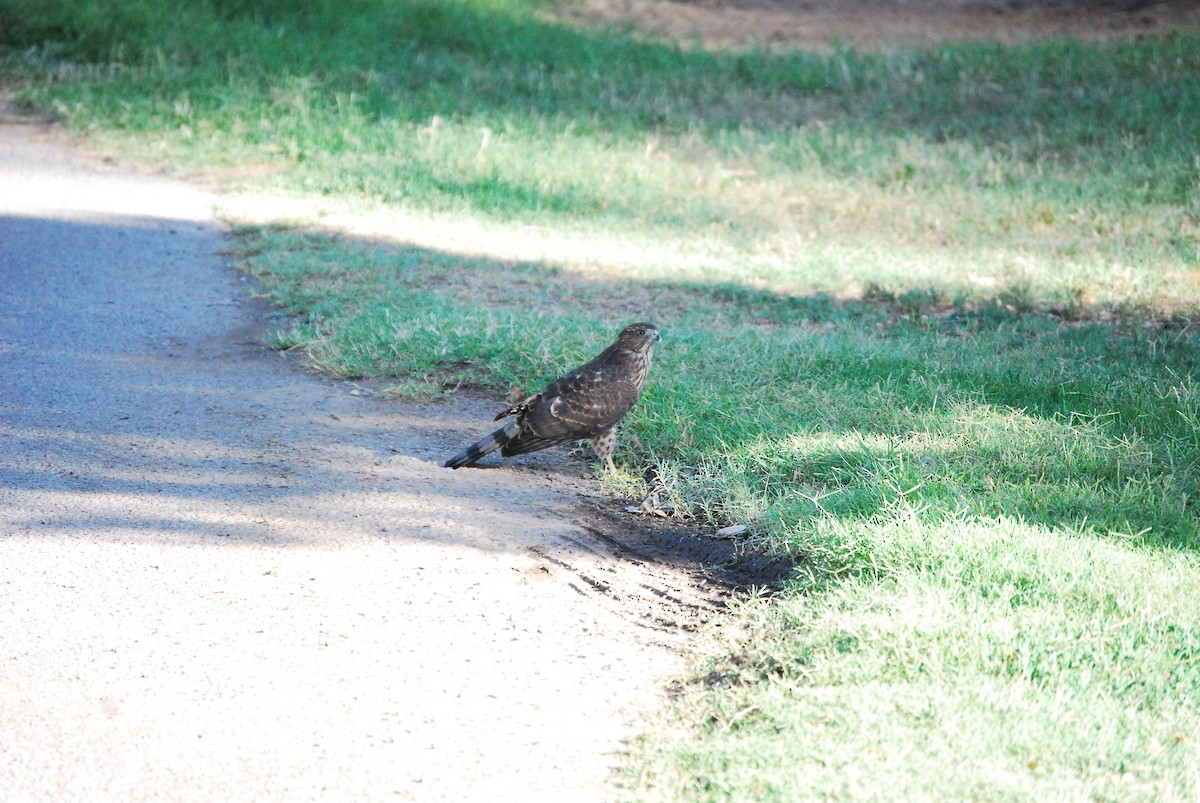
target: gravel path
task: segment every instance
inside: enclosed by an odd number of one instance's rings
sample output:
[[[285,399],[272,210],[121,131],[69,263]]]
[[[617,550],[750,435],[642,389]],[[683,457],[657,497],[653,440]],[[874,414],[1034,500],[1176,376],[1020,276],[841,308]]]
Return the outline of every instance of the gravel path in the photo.
[[[662,680],[681,669],[680,651],[690,629],[711,614],[717,591],[688,569],[631,557],[616,537],[599,538],[586,508],[605,507],[578,462],[548,452],[501,469],[450,472],[438,462],[484,428],[493,406],[466,399],[435,407],[403,406],[314,375],[260,346],[266,311],[218,256],[224,235],[210,215],[214,199],[191,186],[78,157],[37,125],[0,124],[0,733],[0,786],[11,800],[230,801],[309,800],[610,800],[621,795],[612,770],[641,713],[662,703]]]

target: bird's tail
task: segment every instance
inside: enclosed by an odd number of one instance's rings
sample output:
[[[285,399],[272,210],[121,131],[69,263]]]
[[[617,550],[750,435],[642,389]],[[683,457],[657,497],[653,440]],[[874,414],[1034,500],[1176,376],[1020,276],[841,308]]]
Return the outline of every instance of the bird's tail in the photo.
[[[486,455],[501,448],[514,438],[518,429],[517,421],[513,420],[467,448],[444,463],[444,467],[455,469],[460,467],[472,465]]]

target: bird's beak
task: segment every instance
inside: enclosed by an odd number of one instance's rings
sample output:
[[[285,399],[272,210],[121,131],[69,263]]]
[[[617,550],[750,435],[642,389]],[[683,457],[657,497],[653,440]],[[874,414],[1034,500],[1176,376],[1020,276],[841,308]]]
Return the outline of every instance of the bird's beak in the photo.
[[[660,333],[656,330],[656,342],[661,342],[662,338]]]

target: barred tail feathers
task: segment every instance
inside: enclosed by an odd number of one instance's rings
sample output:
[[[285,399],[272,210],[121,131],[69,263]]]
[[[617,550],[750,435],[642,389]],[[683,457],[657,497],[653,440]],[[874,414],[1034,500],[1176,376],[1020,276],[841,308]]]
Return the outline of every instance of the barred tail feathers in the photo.
[[[518,428],[515,419],[473,444],[463,451],[446,461],[443,465],[448,468],[454,469],[472,465],[488,454],[504,447],[516,434]]]

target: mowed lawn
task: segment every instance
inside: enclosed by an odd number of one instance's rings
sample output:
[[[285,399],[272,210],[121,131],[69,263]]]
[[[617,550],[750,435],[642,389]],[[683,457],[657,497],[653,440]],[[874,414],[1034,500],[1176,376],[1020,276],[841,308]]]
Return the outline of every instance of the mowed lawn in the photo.
[[[541,2],[204,0],[181,7],[165,0],[0,0],[0,76],[15,105],[52,114],[105,149],[219,183],[230,192],[231,254],[291,316],[273,342],[305,349],[314,366],[337,375],[389,377],[395,395],[434,401],[464,384],[505,392],[512,383],[531,388],[592,354],[628,321],[650,318],[665,334],[647,390],[628,422],[609,487],[711,528],[742,523],[746,546],[794,554],[800,567],[782,591],[740,598],[729,618],[698,641],[695,666],[627,755],[628,797],[651,800],[1197,800],[1200,776],[1200,32],[1115,44],[948,45],[886,53],[710,51],[560,24]],[[238,198],[266,191],[326,216],[282,223]],[[375,220],[373,230],[341,231],[345,220]]]

